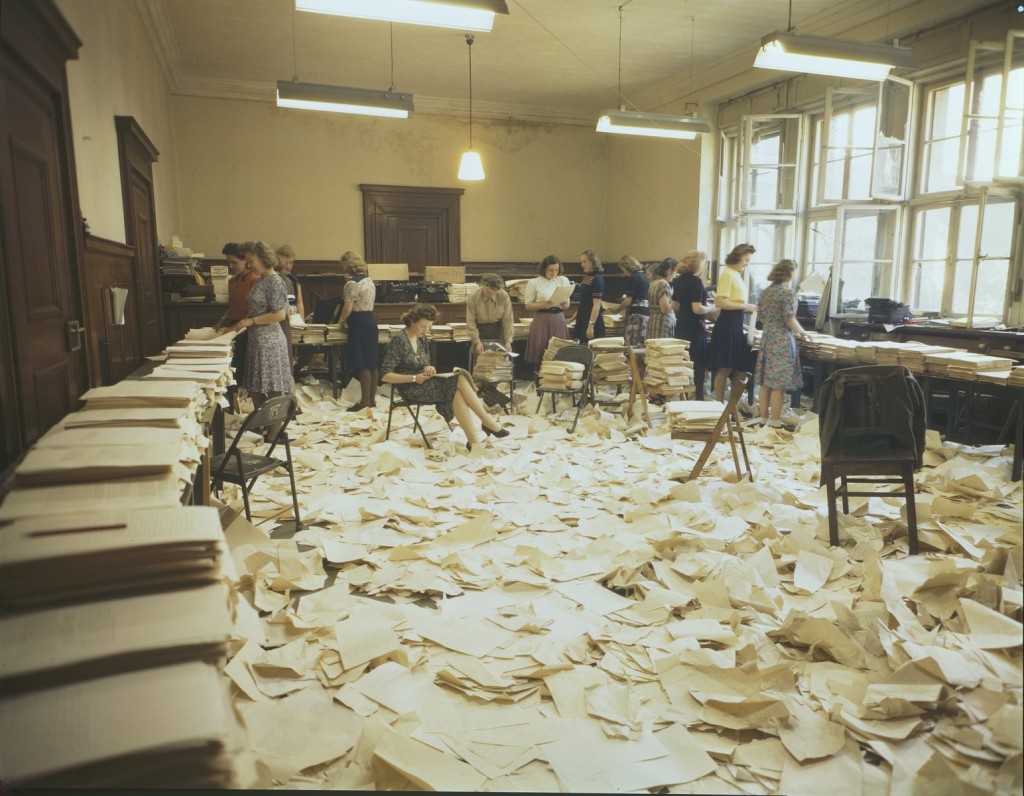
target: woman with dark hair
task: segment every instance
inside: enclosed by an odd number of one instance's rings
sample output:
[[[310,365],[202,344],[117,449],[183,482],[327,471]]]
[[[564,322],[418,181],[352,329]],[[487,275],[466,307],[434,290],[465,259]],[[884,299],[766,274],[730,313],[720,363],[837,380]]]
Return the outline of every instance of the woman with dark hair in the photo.
[[[676,318],[671,306],[671,287],[668,281],[669,277],[673,274],[678,261],[673,258],[667,258],[651,267],[653,277],[650,283],[648,297],[650,308],[650,316],[648,326],[648,339],[674,337]]]
[[[257,408],[263,405],[267,399],[294,391],[289,351],[290,344],[281,327],[287,312],[287,289],[283,280],[275,271],[276,256],[268,245],[261,241],[242,243],[241,248],[249,268],[259,277],[248,294],[248,316],[234,325],[233,330],[245,329],[249,338],[244,384]]]
[[[449,422],[455,417],[466,435],[469,450],[479,441],[472,421],[474,415],[480,420],[484,433],[489,436],[504,437],[510,434],[486,410],[469,379],[459,372],[453,375],[439,376],[429,360],[429,348],[426,337],[437,317],[437,308],[428,304],[417,304],[401,316],[406,329],[392,335],[388,342],[380,366],[381,382],[396,385],[403,398],[434,404],[438,412]]]
[[[776,264],[767,277],[771,285],[761,293],[758,303],[758,317],[762,320],[763,335],[754,381],[760,385],[760,421],[776,428],[782,427],[781,416],[784,395],[804,386],[796,338],[807,335],[796,319],[797,297],[789,285],[797,265],[793,260],[783,259]]]
[[[584,275],[579,293],[579,302],[574,331],[574,335],[581,345],[588,346],[591,339],[603,338],[605,329],[602,307],[602,302],[605,286],[603,274],[603,265],[597,254],[592,249],[585,249],[581,254],[581,265]]]
[[[739,244],[726,256],[725,266],[719,273],[715,303],[721,312],[713,330],[710,351],[711,366],[715,369],[713,385],[716,400],[724,401],[726,385],[734,371],[750,373],[752,356],[743,326],[744,313],[756,311],[756,307],[748,303],[748,287],[744,272],[755,249],[751,244]]]
[[[525,356],[527,363],[539,365],[550,339],[554,337],[570,339],[568,327],[564,316],[564,310],[570,306],[569,300],[555,306],[550,299],[559,287],[570,287],[571,283],[562,273],[562,263],[556,255],[549,255],[542,260],[538,268],[538,276],[528,281],[525,292],[525,308],[535,313],[531,323]]]
[[[361,400],[347,410],[354,412],[375,405],[376,388],[378,381],[379,354],[378,327],[373,314],[376,291],[375,283],[368,277],[368,268],[363,258],[352,252],[347,252],[348,257],[342,259],[342,271],[350,277],[343,288],[344,303],[338,324],[347,324],[346,368],[360,380]]]
[[[649,281],[640,262],[632,256],[626,255],[619,260],[620,270],[629,276],[629,281],[622,301],[615,312],[625,311],[623,334],[626,345],[636,348],[644,347],[646,341],[649,319]]]
[[[248,296],[252,286],[258,279],[257,275],[249,269],[240,245],[236,243],[228,243],[221,249],[226,258],[229,270],[232,275],[228,282],[228,302],[226,310],[214,327],[218,329],[232,327],[248,315]],[[234,395],[244,379],[248,338],[244,335],[237,335],[234,340],[232,358],[235,382],[227,391],[227,400],[234,406]]]
[[[689,355],[694,367],[694,382],[696,390],[696,400],[704,400],[704,383],[707,370],[709,353],[705,317],[715,312],[714,304],[709,304],[707,291],[701,276],[707,255],[701,251],[691,251],[682,258],[679,265],[680,270],[673,286],[672,302],[676,311],[675,338],[689,341]]]
[[[292,245],[284,244],[275,251],[279,264],[278,272],[286,281],[289,291],[289,314],[298,314],[300,318],[305,318],[305,313],[301,290],[298,279],[293,270],[296,254]]]

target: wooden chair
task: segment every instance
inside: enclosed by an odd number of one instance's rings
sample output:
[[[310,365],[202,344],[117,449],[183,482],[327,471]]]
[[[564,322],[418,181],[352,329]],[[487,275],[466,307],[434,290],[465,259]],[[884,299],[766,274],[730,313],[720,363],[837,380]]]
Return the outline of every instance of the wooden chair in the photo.
[[[212,491],[219,492],[224,482],[238,484],[242,489],[246,518],[251,522],[249,495],[255,482],[260,475],[283,467],[289,474],[296,530],[303,528],[296,493],[294,471],[287,428],[297,409],[297,401],[294,395],[284,395],[269,399],[260,407],[248,415],[242,423],[230,446],[225,452],[214,457],[212,463]],[[264,432],[277,424],[281,424],[266,454],[260,455],[242,452],[239,447],[245,431]],[[284,446],[285,459],[274,457],[273,453],[279,444]]]
[[[836,497],[841,498],[844,515],[849,513],[849,497],[881,494],[905,498],[910,554],[917,554],[919,549],[915,497],[914,472],[920,464],[924,446],[924,403],[921,389],[908,370],[902,366],[866,366],[838,370],[823,384],[819,417],[821,454],[821,480],[827,487],[830,545],[839,545]],[[850,484],[900,484],[901,490],[883,493],[872,490],[850,490]]]
[[[551,398],[552,412],[556,411],[556,397],[560,395],[567,395],[573,400],[576,407],[576,413],[573,421],[569,429],[570,434],[574,432],[584,403],[591,398],[591,377],[593,362],[593,352],[587,346],[577,345],[569,345],[561,348],[557,351],[552,360],[574,362],[584,365],[584,373],[581,386],[577,388],[559,389],[538,387],[537,391],[539,398],[537,408],[539,413],[545,394],[549,394]]]
[[[753,377],[748,373],[737,373],[732,379],[728,401],[714,427],[709,432],[684,432],[674,431],[671,435],[673,439],[682,439],[706,442],[687,480],[693,480],[699,477],[715,446],[721,442],[728,442],[730,447],[737,474],[741,474],[740,457],[741,452],[747,478],[754,479],[745,443],[742,421],[737,408],[737,404],[744,394],[748,382]]]
[[[432,446],[422,426],[419,416],[423,406],[435,406],[435,401],[418,401],[404,397],[398,389],[399,385],[391,384],[388,417],[385,439],[389,439],[392,427],[392,417],[395,409],[404,409],[408,411],[413,421],[414,428],[420,433],[427,448],[431,450]]]

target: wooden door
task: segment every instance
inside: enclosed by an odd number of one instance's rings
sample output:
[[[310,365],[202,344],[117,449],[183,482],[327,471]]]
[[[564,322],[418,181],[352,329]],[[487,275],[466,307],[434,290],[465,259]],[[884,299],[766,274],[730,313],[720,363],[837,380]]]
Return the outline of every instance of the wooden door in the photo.
[[[364,211],[365,259],[371,263],[408,263],[412,272],[422,274],[425,265],[461,265],[460,218],[460,198],[464,189],[421,188],[398,186],[360,185],[364,198]]]
[[[80,269],[82,245],[67,101],[65,61],[76,55],[80,43],[52,4],[35,0],[3,0],[0,22],[0,307],[0,395],[4,436],[0,470],[8,468],[23,451],[66,414],[78,408],[78,399],[85,387],[88,368],[81,330],[82,314]]]
[[[115,120],[117,132],[125,215],[126,243],[135,249],[133,298],[136,310],[139,345],[142,355],[147,356],[157,353],[163,348],[159,278],[158,243],[153,186],[152,165],[160,154],[133,117],[117,116]]]

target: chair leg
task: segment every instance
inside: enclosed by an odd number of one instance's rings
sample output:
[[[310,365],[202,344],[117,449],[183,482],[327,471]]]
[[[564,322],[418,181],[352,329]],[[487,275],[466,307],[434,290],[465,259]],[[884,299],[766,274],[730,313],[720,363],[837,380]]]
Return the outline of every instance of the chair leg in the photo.
[[[389,440],[392,426],[392,419],[394,408],[394,401],[392,395],[391,403],[389,409],[385,440]]]
[[[241,486],[243,493],[243,499],[246,517],[246,518],[251,524],[252,520],[249,501],[249,492],[246,484],[243,479],[239,479],[242,481]]]
[[[576,427],[582,410],[582,408],[585,402],[584,398],[584,394],[580,394],[573,422],[569,430],[570,434],[574,433]]]
[[[419,431],[428,449],[432,449],[430,442],[420,422],[418,417],[421,407],[418,405],[411,405],[407,407],[413,420],[415,428]]]
[[[294,468],[290,451],[290,446],[286,438],[285,444],[287,463],[287,467],[290,480],[295,521],[295,531],[303,529],[297,497],[296,487],[294,473]]]
[[[826,481],[828,510],[829,537],[830,545],[835,546],[839,545],[835,482],[835,478],[831,472],[826,471],[823,475]]]
[[[847,515],[849,514],[849,509],[848,486],[847,478],[845,475],[841,477],[841,492],[843,508],[843,513]]]
[[[745,439],[742,425],[739,418],[737,417],[735,427],[747,475],[752,482],[754,479],[752,469],[750,463],[748,452],[745,443]]]
[[[913,555],[917,555],[919,551],[919,544],[916,511],[915,488],[912,466],[908,465],[904,470],[903,477],[904,487],[906,494],[906,500],[909,546],[909,552]]]
[[[542,407],[543,401],[543,394],[541,394],[538,399],[538,403],[534,414],[538,414],[540,411]]]

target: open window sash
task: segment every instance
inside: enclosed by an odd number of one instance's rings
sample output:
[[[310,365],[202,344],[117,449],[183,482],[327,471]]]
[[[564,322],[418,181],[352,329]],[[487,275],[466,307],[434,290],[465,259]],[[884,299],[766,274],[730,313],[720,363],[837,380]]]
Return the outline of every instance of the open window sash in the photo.
[[[998,113],[998,126],[996,132],[996,149],[995,180],[1019,184],[1024,183],[1024,30],[1009,30],[1006,39]]]
[[[968,53],[965,82],[963,113],[958,151],[956,184],[967,186],[989,184],[995,179],[999,158],[999,133],[1004,121],[1004,114],[999,103],[1006,98],[1005,93],[1010,70],[1006,68],[1008,54],[1007,45],[1015,42],[1011,36],[1005,41],[971,41]],[[997,78],[999,83],[998,91],[993,83]]]
[[[816,204],[821,205],[841,202],[850,198],[849,193],[851,164],[854,157],[873,154],[873,142],[854,142],[858,131],[846,129],[845,141],[840,139],[837,113],[854,105],[877,104],[877,90],[869,88],[842,88],[828,87],[826,91],[820,142],[818,180],[816,195]],[[853,126],[853,117],[844,113],[842,117],[849,128]]]
[[[737,195],[739,178],[739,165],[738,161],[739,149],[738,142],[739,136],[734,133],[730,135],[720,131],[719,145],[720,149],[718,183],[718,193],[716,209],[716,220],[721,223],[725,223],[736,217],[739,211]]]
[[[877,128],[874,145],[870,194],[873,199],[893,201],[904,201],[907,196],[909,146],[913,135],[912,124],[914,96],[914,85],[911,81],[891,76],[878,84],[877,105]]]
[[[1020,211],[1015,193],[1008,190],[984,186],[980,188],[971,264],[966,321],[967,328],[974,328],[978,299],[978,290],[983,268],[987,265],[997,268],[1004,263],[1006,267],[1006,273],[1002,285],[1003,297],[1001,319],[1005,319],[1006,310],[1010,300],[1010,285],[1019,274],[1011,273],[1015,263],[1012,255],[1019,243],[1012,238],[1019,234],[1020,225],[1019,215]],[[1000,212],[990,213],[989,211],[999,205],[1014,205],[1011,240],[1005,251],[990,251],[992,244],[992,238],[997,236],[999,227],[996,228],[996,235],[986,235],[986,220],[993,221]],[[985,280],[986,286],[990,288],[997,279],[992,279],[993,274],[987,274]],[[991,318],[992,314],[986,313],[985,318]],[[1019,271],[1021,265],[1017,262],[1016,267]]]
[[[897,206],[861,204],[848,204],[838,207],[836,230],[836,253],[831,274],[831,287],[829,295],[829,315],[834,316],[845,311],[844,305],[855,299],[859,301],[874,297],[893,297],[895,293],[895,253],[901,209]]]
[[[743,162],[741,168],[741,209],[743,213],[797,212],[798,187],[800,183],[801,141],[802,118],[800,114],[768,114],[744,116]]]

